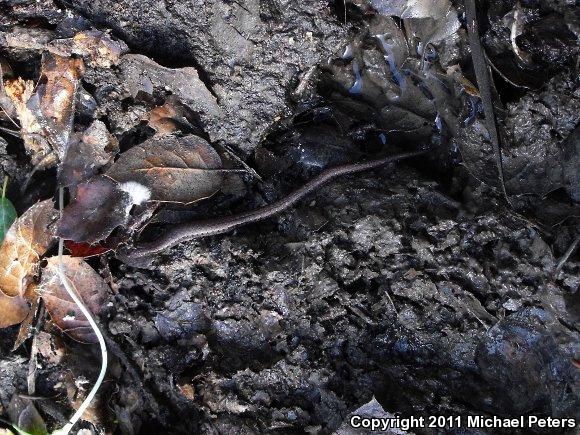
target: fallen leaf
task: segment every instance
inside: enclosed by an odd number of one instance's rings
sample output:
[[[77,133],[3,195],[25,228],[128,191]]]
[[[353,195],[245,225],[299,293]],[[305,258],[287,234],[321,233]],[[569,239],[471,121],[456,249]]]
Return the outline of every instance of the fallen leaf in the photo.
[[[32,81],[19,78],[5,82],[5,92],[11,100],[20,123],[22,136],[27,152],[31,155],[33,164],[47,167],[64,158],[73,126],[75,101],[80,79],[84,73],[84,64],[82,59],[67,58],[47,52],[42,55],[41,74],[36,91]],[[56,155],[52,158],[48,158],[53,150]]]
[[[28,103],[32,96],[34,91],[34,83],[30,80],[24,80],[20,78],[6,81],[4,85],[4,91],[9,98],[14,109],[14,113],[20,122],[20,130],[27,152],[31,155],[33,165],[37,164],[50,154],[52,149],[49,143],[42,135],[42,129],[37,117],[29,107]]]
[[[86,30],[78,33],[72,38],[55,40],[50,43],[47,48],[52,52],[61,56],[79,55],[86,59],[89,66],[101,68],[110,68],[111,66],[118,65],[122,55],[128,51],[128,47],[121,41],[114,40],[105,33],[98,30]]]
[[[80,79],[84,73],[84,64],[82,59],[64,57],[45,52],[42,57],[41,75],[39,84],[36,91],[27,104],[37,116],[45,134],[49,140],[49,142],[61,161],[64,157],[73,125],[75,101]]]
[[[30,311],[30,307],[23,296],[20,295],[13,297],[8,296],[1,292],[0,293],[0,328],[4,328],[21,323],[26,319]]]
[[[7,410],[11,421],[15,428],[17,428],[19,432],[34,435],[47,435],[48,433],[45,422],[44,421],[34,406],[33,402],[29,399],[22,398],[15,394],[12,397]]]
[[[37,311],[39,301],[36,283],[31,283],[26,290],[24,298],[30,305],[28,312],[25,318],[19,322],[13,323],[16,324],[20,323],[18,334],[12,349],[13,351],[17,349],[31,336],[33,325],[33,321]]]
[[[128,51],[128,47],[124,42],[116,40],[112,40],[109,36],[102,32],[97,30],[89,30],[78,33],[74,36],[75,48],[75,54],[88,55],[90,65],[105,68],[109,68],[113,65],[118,65],[120,61],[121,55]]]
[[[191,125],[187,118],[187,109],[175,98],[170,98],[161,106],[155,107],[148,115],[146,119],[148,121],[148,125],[156,131],[157,135],[168,135],[176,132],[179,128],[179,124]]]
[[[59,263],[59,257],[51,257],[42,272],[41,282],[39,288],[40,294],[45,302],[46,308],[53,321],[61,330],[74,339],[82,342],[91,343],[96,342],[96,338],[86,318],[75,303],[70,297],[65,288],[58,273]],[[90,312],[97,316],[100,312],[107,298],[108,286],[98,273],[87,264],[83,259],[66,256],[62,257],[64,273],[74,291]]]
[[[17,217],[17,213],[12,203],[7,198],[3,197],[0,200],[0,244],[4,240],[4,236]]]
[[[62,163],[59,167],[59,182],[62,186],[67,187],[75,186],[90,179],[103,167],[112,162],[114,157],[118,151],[118,141],[109,133],[105,124],[101,121],[97,120],[92,123],[82,134],[79,134],[72,138],[67,149],[66,154]]]
[[[180,391],[188,400],[193,401],[196,399],[195,388],[193,385],[189,384],[185,384],[181,385],[177,385],[177,386]]]
[[[59,222],[57,234],[64,239],[92,244],[96,243],[107,238],[116,227],[127,224],[129,217],[129,213],[133,204],[133,197],[121,188],[117,182],[105,176],[97,176],[88,182],[78,185],[74,199],[64,208],[62,217]]]
[[[407,21],[406,22],[409,26],[412,34],[416,36],[425,44],[438,42],[457,32],[460,26],[456,10],[449,0],[370,0],[370,5],[383,15],[395,16]]]
[[[114,165],[105,174],[120,183],[133,183],[146,189],[150,192],[148,200],[162,202],[191,203],[211,196],[218,191],[223,179],[223,171],[220,157],[214,149],[203,139],[192,135],[180,138],[173,136],[155,137],[123,153]]]
[[[214,121],[218,119],[222,119],[224,115],[223,111],[216,98],[200,78],[196,69],[192,67],[178,68],[167,68],[158,64],[146,56],[135,54],[127,54],[122,57],[119,66],[119,76],[127,94],[136,100],[145,97],[150,100],[150,96],[158,94],[163,95],[171,94],[195,115],[197,123],[202,126],[209,136],[211,141],[216,141],[223,137],[222,125]]]
[[[10,297],[23,296],[34,275],[37,273],[40,260],[52,243],[54,239],[52,224],[57,218],[57,213],[53,206],[51,199],[37,203],[30,208],[9,228],[0,250],[0,291]]]
[[[72,257],[76,257],[85,258],[100,255],[109,251],[111,249],[97,244],[81,243],[68,240],[64,241],[64,245],[70,253]]]

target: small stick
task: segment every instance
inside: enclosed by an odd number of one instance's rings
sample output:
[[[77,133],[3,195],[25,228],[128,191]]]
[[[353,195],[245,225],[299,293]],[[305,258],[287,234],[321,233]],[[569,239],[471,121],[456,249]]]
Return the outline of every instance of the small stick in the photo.
[[[43,303],[38,311],[38,316],[36,324],[32,330],[32,334],[31,355],[29,361],[27,381],[28,390],[28,394],[32,396],[36,393],[36,378],[38,354],[38,334],[44,319],[45,309]]]
[[[284,198],[269,205],[237,215],[209,220],[190,222],[175,226],[153,242],[140,244],[127,254],[127,258],[135,258],[146,257],[160,252],[181,242],[198,238],[221,234],[231,231],[240,226],[264,220],[280,213],[292,206],[309,194],[316,190],[329,181],[337,177],[373,169],[401,160],[425,154],[427,151],[416,151],[387,157],[362,163],[346,164],[325,170],[316,177]]]
[[[490,137],[495,156],[501,191],[508,205],[510,204],[509,198],[506,189],[502,155],[493,104],[491,92],[491,84],[492,80],[480,39],[477,21],[477,16],[475,0],[465,0],[465,10],[469,41],[475,73],[483,106],[485,117],[485,121]]]
[[[555,278],[559,274],[563,267],[575,250],[580,242],[580,234],[573,242],[560,260],[557,265],[554,271],[554,276]]]
[[[2,193],[2,198],[3,200],[6,196],[6,192],[9,179],[9,177],[7,176],[5,176],[3,184]]]

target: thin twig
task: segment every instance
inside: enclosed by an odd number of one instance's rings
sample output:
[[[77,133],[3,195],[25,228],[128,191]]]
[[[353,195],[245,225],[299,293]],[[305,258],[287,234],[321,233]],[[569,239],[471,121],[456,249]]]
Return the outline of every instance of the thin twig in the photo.
[[[0,131],[3,131],[15,137],[21,138],[21,133],[18,131],[12,130],[4,127],[0,127]]]
[[[3,184],[2,193],[2,198],[3,200],[6,196],[6,192],[9,179],[9,177],[7,176],[5,176]]]
[[[465,9],[469,41],[474,69],[484,110],[486,127],[490,135],[491,142],[495,155],[501,191],[508,205],[511,205],[508,196],[505,185],[505,180],[502,156],[491,91],[491,86],[492,80],[480,39],[477,21],[477,16],[475,0],[465,0]]]
[[[580,235],[577,236],[577,237],[570,246],[558,263],[554,271],[554,277],[558,277],[557,276],[560,272],[565,264],[576,249],[578,245],[580,242]]]
[[[38,334],[42,325],[44,317],[44,306],[42,305],[39,310],[39,312],[36,324],[32,330],[31,355],[29,361],[27,381],[28,394],[32,396],[36,393],[36,377],[37,367],[38,345]]]

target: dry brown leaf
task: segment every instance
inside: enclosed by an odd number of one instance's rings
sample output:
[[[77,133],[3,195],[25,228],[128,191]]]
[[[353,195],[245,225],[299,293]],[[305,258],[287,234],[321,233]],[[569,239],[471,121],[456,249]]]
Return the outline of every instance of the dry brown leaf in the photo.
[[[84,63],[81,59],[62,57],[46,51],[42,57],[41,77],[36,92],[32,81],[25,81],[21,79],[10,80],[5,83],[5,91],[11,100],[21,125],[21,133],[27,152],[31,155],[33,164],[37,165],[41,163],[44,168],[50,166],[58,161],[55,157],[49,158],[53,150],[61,161],[64,157],[73,125],[75,101],[80,79],[84,73]]]
[[[4,328],[21,323],[22,321],[26,319],[30,311],[30,307],[23,296],[10,297],[0,292],[0,328]]]
[[[76,34],[73,39],[74,41],[74,53],[88,57],[90,66],[109,68],[113,65],[118,65],[120,61],[121,55],[128,51],[128,47],[122,42],[112,40],[109,36],[102,32],[97,30],[88,30]]]
[[[13,351],[19,348],[31,335],[33,327],[33,323],[38,307],[39,297],[38,299],[37,284],[32,282],[25,291],[24,298],[30,305],[27,315],[20,323],[18,334],[12,349]]]
[[[42,137],[42,128],[36,116],[28,106],[28,103],[34,92],[34,81],[17,78],[5,82],[4,87],[5,92],[11,101],[15,112],[10,115],[16,115],[20,123],[21,133],[27,152],[32,155],[32,160],[33,164],[37,164],[46,156],[50,154],[51,150],[50,144]]]
[[[79,55],[86,59],[89,66],[101,68],[109,68],[114,65],[118,65],[123,54],[128,52],[128,48],[124,42],[111,39],[106,33],[98,30],[86,30],[78,33],[72,38],[54,40],[47,46],[48,50],[57,55],[64,56]]]
[[[40,124],[53,149],[61,161],[64,157],[73,125],[75,101],[80,79],[84,73],[84,63],[82,59],[76,58],[68,58],[45,52],[42,58],[41,80],[36,92],[29,101],[28,105],[37,116]]]
[[[52,200],[48,199],[32,206],[11,226],[0,249],[0,291],[9,297],[25,296],[33,276],[37,273],[40,260],[52,243],[54,238],[52,225],[57,218],[57,212],[53,206]]]
[[[64,159],[59,167],[59,182],[61,186],[69,187],[74,186],[87,181],[96,174],[103,167],[112,162],[119,149],[118,140],[108,132],[106,125],[102,121],[96,120],[82,133],[78,133],[74,135],[70,142]]]
[[[148,125],[155,130],[158,135],[166,135],[171,134],[177,131],[176,119],[182,115],[178,111],[175,105],[168,101],[164,105],[156,107],[149,113],[148,120]]]
[[[184,127],[188,130],[185,131],[191,131],[194,122],[191,118],[191,113],[176,97],[172,95],[165,102],[162,106],[158,106],[151,110],[143,119],[148,122],[149,127],[153,128],[158,136],[160,136],[172,134]]]
[[[130,217],[129,213],[133,204],[133,199],[131,194],[121,188],[117,182],[105,176],[95,176],[88,182],[78,185],[76,191],[74,199],[66,206],[58,225],[58,235],[68,240],[93,244],[106,239],[116,227],[126,225]]]
[[[96,342],[96,338],[86,318],[75,303],[70,297],[65,288],[58,273],[59,257],[53,257],[48,260],[47,266],[43,270],[39,289],[41,296],[45,302],[46,308],[54,323],[64,332],[74,339],[83,342],[92,343]],[[68,256],[63,256],[64,273],[73,289],[91,313],[98,315],[107,298],[108,292],[108,287],[103,278],[82,259]]]
[[[148,200],[163,202],[190,203],[209,197],[219,190],[223,177],[222,163],[218,154],[204,139],[191,135],[180,138],[171,135],[160,137],[155,137],[123,153],[117,161],[105,174],[121,184],[129,183],[143,187],[148,194]]]

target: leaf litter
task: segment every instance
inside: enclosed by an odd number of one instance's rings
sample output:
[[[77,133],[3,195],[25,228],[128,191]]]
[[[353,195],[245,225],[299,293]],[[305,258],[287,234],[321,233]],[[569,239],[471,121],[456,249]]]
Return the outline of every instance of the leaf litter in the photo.
[[[86,318],[68,294],[57,272],[59,265],[59,257],[52,257],[47,260],[47,265],[43,268],[41,281],[39,287],[39,293],[45,302],[47,310],[55,324],[64,332],[76,340],[87,343],[96,343],[97,339]],[[82,259],[63,255],[62,260],[64,267],[64,273],[75,292],[85,305],[94,315],[98,316],[106,302],[108,294],[108,286],[100,275]]]
[[[65,244],[73,254],[82,257],[102,254],[106,249],[97,243],[109,238],[116,230],[129,228],[135,207],[149,203],[190,204],[215,195],[222,185],[225,170],[220,156],[205,139],[189,134],[197,128],[195,116],[205,117],[218,116],[220,109],[217,100],[200,80],[194,68],[168,69],[141,55],[126,55],[127,47],[100,30],[84,30],[71,37],[48,42],[42,38],[29,42],[25,49],[43,50],[39,83],[17,77],[0,83],[0,101],[6,115],[15,117],[20,123],[22,139],[34,165],[46,168],[58,163],[58,180],[60,188],[67,188],[71,198],[59,221],[57,235],[68,239]],[[445,120],[452,124],[452,98],[444,94],[460,83],[470,82],[460,73],[450,79],[449,70],[430,70],[428,46],[453,36],[460,26],[456,10],[449,1],[396,1],[368,0],[374,9],[388,18],[395,16],[402,20],[405,36],[397,24],[392,29],[396,45],[389,51],[386,33],[372,33],[379,46],[379,60],[385,59],[389,65],[369,80],[380,90],[390,79],[391,102],[403,109],[395,114],[386,110],[380,115],[400,123],[411,132],[426,119]],[[109,291],[107,284],[91,266],[80,258],[60,256],[47,259],[45,268],[40,269],[40,261],[55,238],[52,225],[50,239],[32,249],[23,245],[36,243],[35,235],[15,243],[12,234],[1,247],[0,254],[17,254],[12,264],[4,265],[0,259],[0,271],[5,270],[5,282],[0,279],[0,313],[11,311],[12,316],[6,323],[15,324],[30,316],[30,304],[40,294],[55,325],[75,340],[91,343],[98,341],[93,328],[71,295],[70,290],[96,315],[100,313]],[[151,109],[140,119],[156,132],[154,137],[129,145],[115,162],[119,144],[104,122],[97,120],[81,125],[74,125],[75,104],[85,66],[104,69],[116,66],[124,78],[125,94],[133,102],[145,100]],[[19,232],[37,228],[34,222],[26,220],[35,210],[33,205],[15,224]],[[360,62],[358,75],[365,75],[364,67],[374,66],[371,52],[356,57]],[[376,20],[375,27],[384,29],[388,20]],[[38,289],[32,279],[40,274],[40,285]],[[463,99],[470,103],[478,90]],[[49,216],[56,218],[51,199]]]

